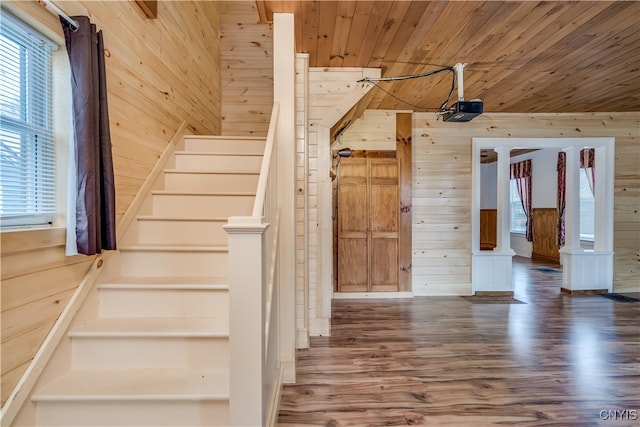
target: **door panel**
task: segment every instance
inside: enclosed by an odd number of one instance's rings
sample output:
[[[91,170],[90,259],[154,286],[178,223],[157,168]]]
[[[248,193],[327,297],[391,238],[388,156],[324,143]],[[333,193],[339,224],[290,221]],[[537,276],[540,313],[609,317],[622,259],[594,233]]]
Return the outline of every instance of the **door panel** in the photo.
[[[340,240],[340,244],[338,250],[338,275],[339,290],[342,292],[364,292],[368,291],[368,263],[367,265],[368,250],[367,237],[362,238],[345,238]]]
[[[371,266],[370,270],[371,280],[371,291],[398,291],[398,240],[396,236],[395,238],[372,238],[371,245]]]
[[[339,290],[345,292],[364,292],[368,290],[368,228],[367,205],[368,192],[367,179],[367,159],[341,159],[340,170],[340,178],[338,190],[338,204],[340,211],[338,218],[338,276]]]
[[[399,211],[398,162],[396,158],[386,158],[365,157],[363,158],[342,158],[339,168],[338,201],[338,292],[398,291]]]

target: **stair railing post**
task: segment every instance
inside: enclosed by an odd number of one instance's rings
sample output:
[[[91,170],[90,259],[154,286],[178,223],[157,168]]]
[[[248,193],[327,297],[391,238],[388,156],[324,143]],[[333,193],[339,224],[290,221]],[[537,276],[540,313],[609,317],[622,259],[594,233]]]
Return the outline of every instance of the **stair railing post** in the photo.
[[[262,223],[261,217],[230,217],[224,228],[228,235],[230,325],[229,326],[230,372],[229,397],[229,425],[234,426],[263,426],[265,421],[265,406],[262,386],[264,370],[264,294],[265,266],[263,261],[264,237],[268,224]]]

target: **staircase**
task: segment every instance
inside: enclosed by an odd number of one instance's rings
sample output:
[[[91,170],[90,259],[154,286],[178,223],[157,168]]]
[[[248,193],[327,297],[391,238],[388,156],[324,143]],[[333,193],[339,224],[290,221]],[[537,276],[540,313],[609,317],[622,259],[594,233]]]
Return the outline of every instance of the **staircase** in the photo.
[[[68,334],[70,342],[70,369],[48,383],[36,387],[32,400],[36,408],[36,425],[41,426],[202,426],[229,425],[229,304],[227,278],[227,237],[222,227],[230,216],[243,216],[251,214],[265,143],[264,139],[185,136],[184,146],[177,150],[146,202],[147,212],[138,216],[120,243],[117,275],[96,285],[97,316],[71,329]]]

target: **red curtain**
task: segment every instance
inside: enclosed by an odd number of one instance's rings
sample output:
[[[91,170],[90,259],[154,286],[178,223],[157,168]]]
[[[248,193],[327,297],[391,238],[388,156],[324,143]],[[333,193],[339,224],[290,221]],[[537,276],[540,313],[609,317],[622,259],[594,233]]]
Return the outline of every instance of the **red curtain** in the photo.
[[[584,169],[591,191],[595,197],[595,149],[591,148],[581,150],[580,155],[580,167]]]
[[[563,246],[565,242],[565,206],[566,184],[566,153],[562,151],[558,153],[557,168],[557,210],[558,214],[557,233],[557,242],[559,246]]]
[[[557,197],[558,223],[557,229],[558,235],[557,237],[558,245],[561,246],[565,244],[565,212],[566,180],[566,152],[559,152],[557,165],[558,179]],[[591,190],[594,195],[595,173],[595,149],[591,148],[585,148],[580,151],[580,168],[584,168]]]
[[[526,227],[526,237],[527,241],[533,241],[533,225],[532,206],[531,173],[531,160],[527,160],[510,165],[510,178],[515,179],[524,212],[527,218]]]

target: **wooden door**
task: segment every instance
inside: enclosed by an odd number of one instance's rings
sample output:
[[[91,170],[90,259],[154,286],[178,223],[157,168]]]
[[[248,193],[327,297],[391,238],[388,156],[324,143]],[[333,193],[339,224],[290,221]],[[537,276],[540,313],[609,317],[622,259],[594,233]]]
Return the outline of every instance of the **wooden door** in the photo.
[[[398,291],[399,263],[398,259],[399,243],[399,213],[398,160],[394,158],[368,156],[363,158],[343,158],[340,163],[338,173],[338,292],[347,292]]]

